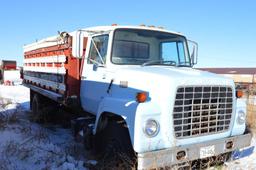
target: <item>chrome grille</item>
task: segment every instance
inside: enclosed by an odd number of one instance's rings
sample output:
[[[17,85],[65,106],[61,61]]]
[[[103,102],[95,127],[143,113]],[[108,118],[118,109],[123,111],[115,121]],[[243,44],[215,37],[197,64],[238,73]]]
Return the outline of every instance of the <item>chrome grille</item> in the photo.
[[[216,86],[204,86],[200,87],[194,86],[187,87],[179,87],[177,91],[173,113],[174,130],[176,138],[180,138],[191,137],[206,135],[216,133],[220,133],[228,130],[230,125],[232,114],[232,105],[233,101],[232,96],[232,87]]]

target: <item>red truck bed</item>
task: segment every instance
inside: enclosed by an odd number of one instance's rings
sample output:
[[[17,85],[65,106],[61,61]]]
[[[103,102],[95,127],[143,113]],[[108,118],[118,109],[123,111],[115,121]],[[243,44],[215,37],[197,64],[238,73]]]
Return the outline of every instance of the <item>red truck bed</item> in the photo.
[[[53,41],[42,40],[41,42],[34,43],[30,45],[24,47],[24,58],[23,77],[24,75],[23,83],[31,89],[49,97],[55,100],[61,100],[62,103],[66,103],[69,98],[79,98],[80,90],[80,73],[82,58],[72,57],[72,39],[71,35],[65,42],[60,43],[56,35],[56,43]]]

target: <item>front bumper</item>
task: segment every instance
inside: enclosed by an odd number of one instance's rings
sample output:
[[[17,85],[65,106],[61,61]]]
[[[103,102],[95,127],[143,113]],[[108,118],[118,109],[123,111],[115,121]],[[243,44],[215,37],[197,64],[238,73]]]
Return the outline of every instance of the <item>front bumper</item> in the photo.
[[[174,165],[180,164],[202,158],[202,149],[209,147],[214,147],[214,151],[213,156],[217,156],[221,154],[229,152],[249,146],[251,142],[252,135],[251,133],[247,133],[247,134],[240,135],[232,137],[229,137],[221,139],[199,143],[178,147],[156,151],[149,152],[143,153],[138,154],[138,164],[137,169],[140,170],[157,168],[164,167],[170,167]],[[185,151],[186,155],[184,159],[180,160],[179,161],[176,157],[178,152],[180,152],[181,151]],[[229,149],[226,148],[226,143],[232,141],[233,143],[233,147]]]

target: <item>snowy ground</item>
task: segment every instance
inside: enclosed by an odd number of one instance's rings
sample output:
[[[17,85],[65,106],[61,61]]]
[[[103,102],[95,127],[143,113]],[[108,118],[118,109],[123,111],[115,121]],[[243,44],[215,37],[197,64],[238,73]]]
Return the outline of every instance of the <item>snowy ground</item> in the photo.
[[[226,163],[225,164],[226,169],[225,167],[224,169],[237,170],[256,170],[256,150],[254,147],[254,152],[250,155],[246,157],[233,161]],[[255,131],[254,133],[254,137],[251,142],[251,146],[256,146],[256,142]]]
[[[29,90],[22,86],[0,86],[0,97],[1,95],[0,104],[0,169],[9,170],[20,170],[51,169],[70,170],[77,169],[81,170],[86,169],[85,166],[86,162],[84,149],[82,145],[74,141],[70,129],[65,129],[57,125],[45,126],[42,124],[38,124],[30,120],[28,115],[29,103]]]
[[[30,120],[29,115],[29,90],[22,86],[4,86],[0,85],[0,170],[26,170],[43,169],[48,170],[48,169],[71,170],[77,169],[80,170],[87,169],[85,166],[94,161],[88,161],[88,157],[85,152],[82,145],[74,141],[70,129],[65,129],[58,125],[45,125],[36,123]],[[230,169],[234,170],[241,169],[256,169],[256,148],[254,153],[248,157],[226,163],[223,167],[218,167],[218,169]],[[252,145],[256,146],[256,138],[253,138]]]

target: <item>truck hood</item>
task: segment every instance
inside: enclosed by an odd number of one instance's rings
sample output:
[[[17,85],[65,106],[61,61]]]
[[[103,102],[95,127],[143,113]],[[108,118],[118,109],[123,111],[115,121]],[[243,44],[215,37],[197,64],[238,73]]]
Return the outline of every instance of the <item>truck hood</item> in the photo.
[[[146,120],[153,119],[159,122],[161,127],[158,136],[151,138],[144,137],[143,131],[135,131],[135,147],[136,151],[144,152],[148,150],[155,150],[177,146],[179,146],[218,139],[230,136],[231,132],[231,128],[227,131],[219,133],[195,137],[191,137],[180,139],[175,138],[175,134],[173,126],[173,116],[172,116],[175,105],[176,96],[178,88],[185,87],[223,86],[227,86],[233,88],[233,96],[235,96],[235,88],[233,80],[229,78],[211,73],[190,68],[178,67],[151,66],[139,67],[132,66],[130,67],[117,70],[116,74],[115,83],[123,81],[127,81],[128,88],[119,88],[119,86],[113,90],[112,98],[118,98],[122,101],[128,101],[125,105],[126,107],[133,103],[137,92],[143,91],[148,93],[148,101],[137,106],[135,118],[131,122],[135,122],[137,129],[141,129]],[[234,120],[234,115],[231,124],[232,127]],[[232,108],[235,112],[235,103]]]
[[[117,73],[118,77],[121,78],[125,77],[125,78],[138,80],[139,81],[143,79],[143,81],[152,81],[157,84],[158,83],[165,83],[169,82],[173,84],[179,83],[177,84],[182,85],[228,85],[233,86],[234,84],[232,79],[205,71],[196,70],[191,68],[183,67],[179,67],[151,66],[147,66],[141,67],[135,66],[137,67],[131,67],[118,70]]]

